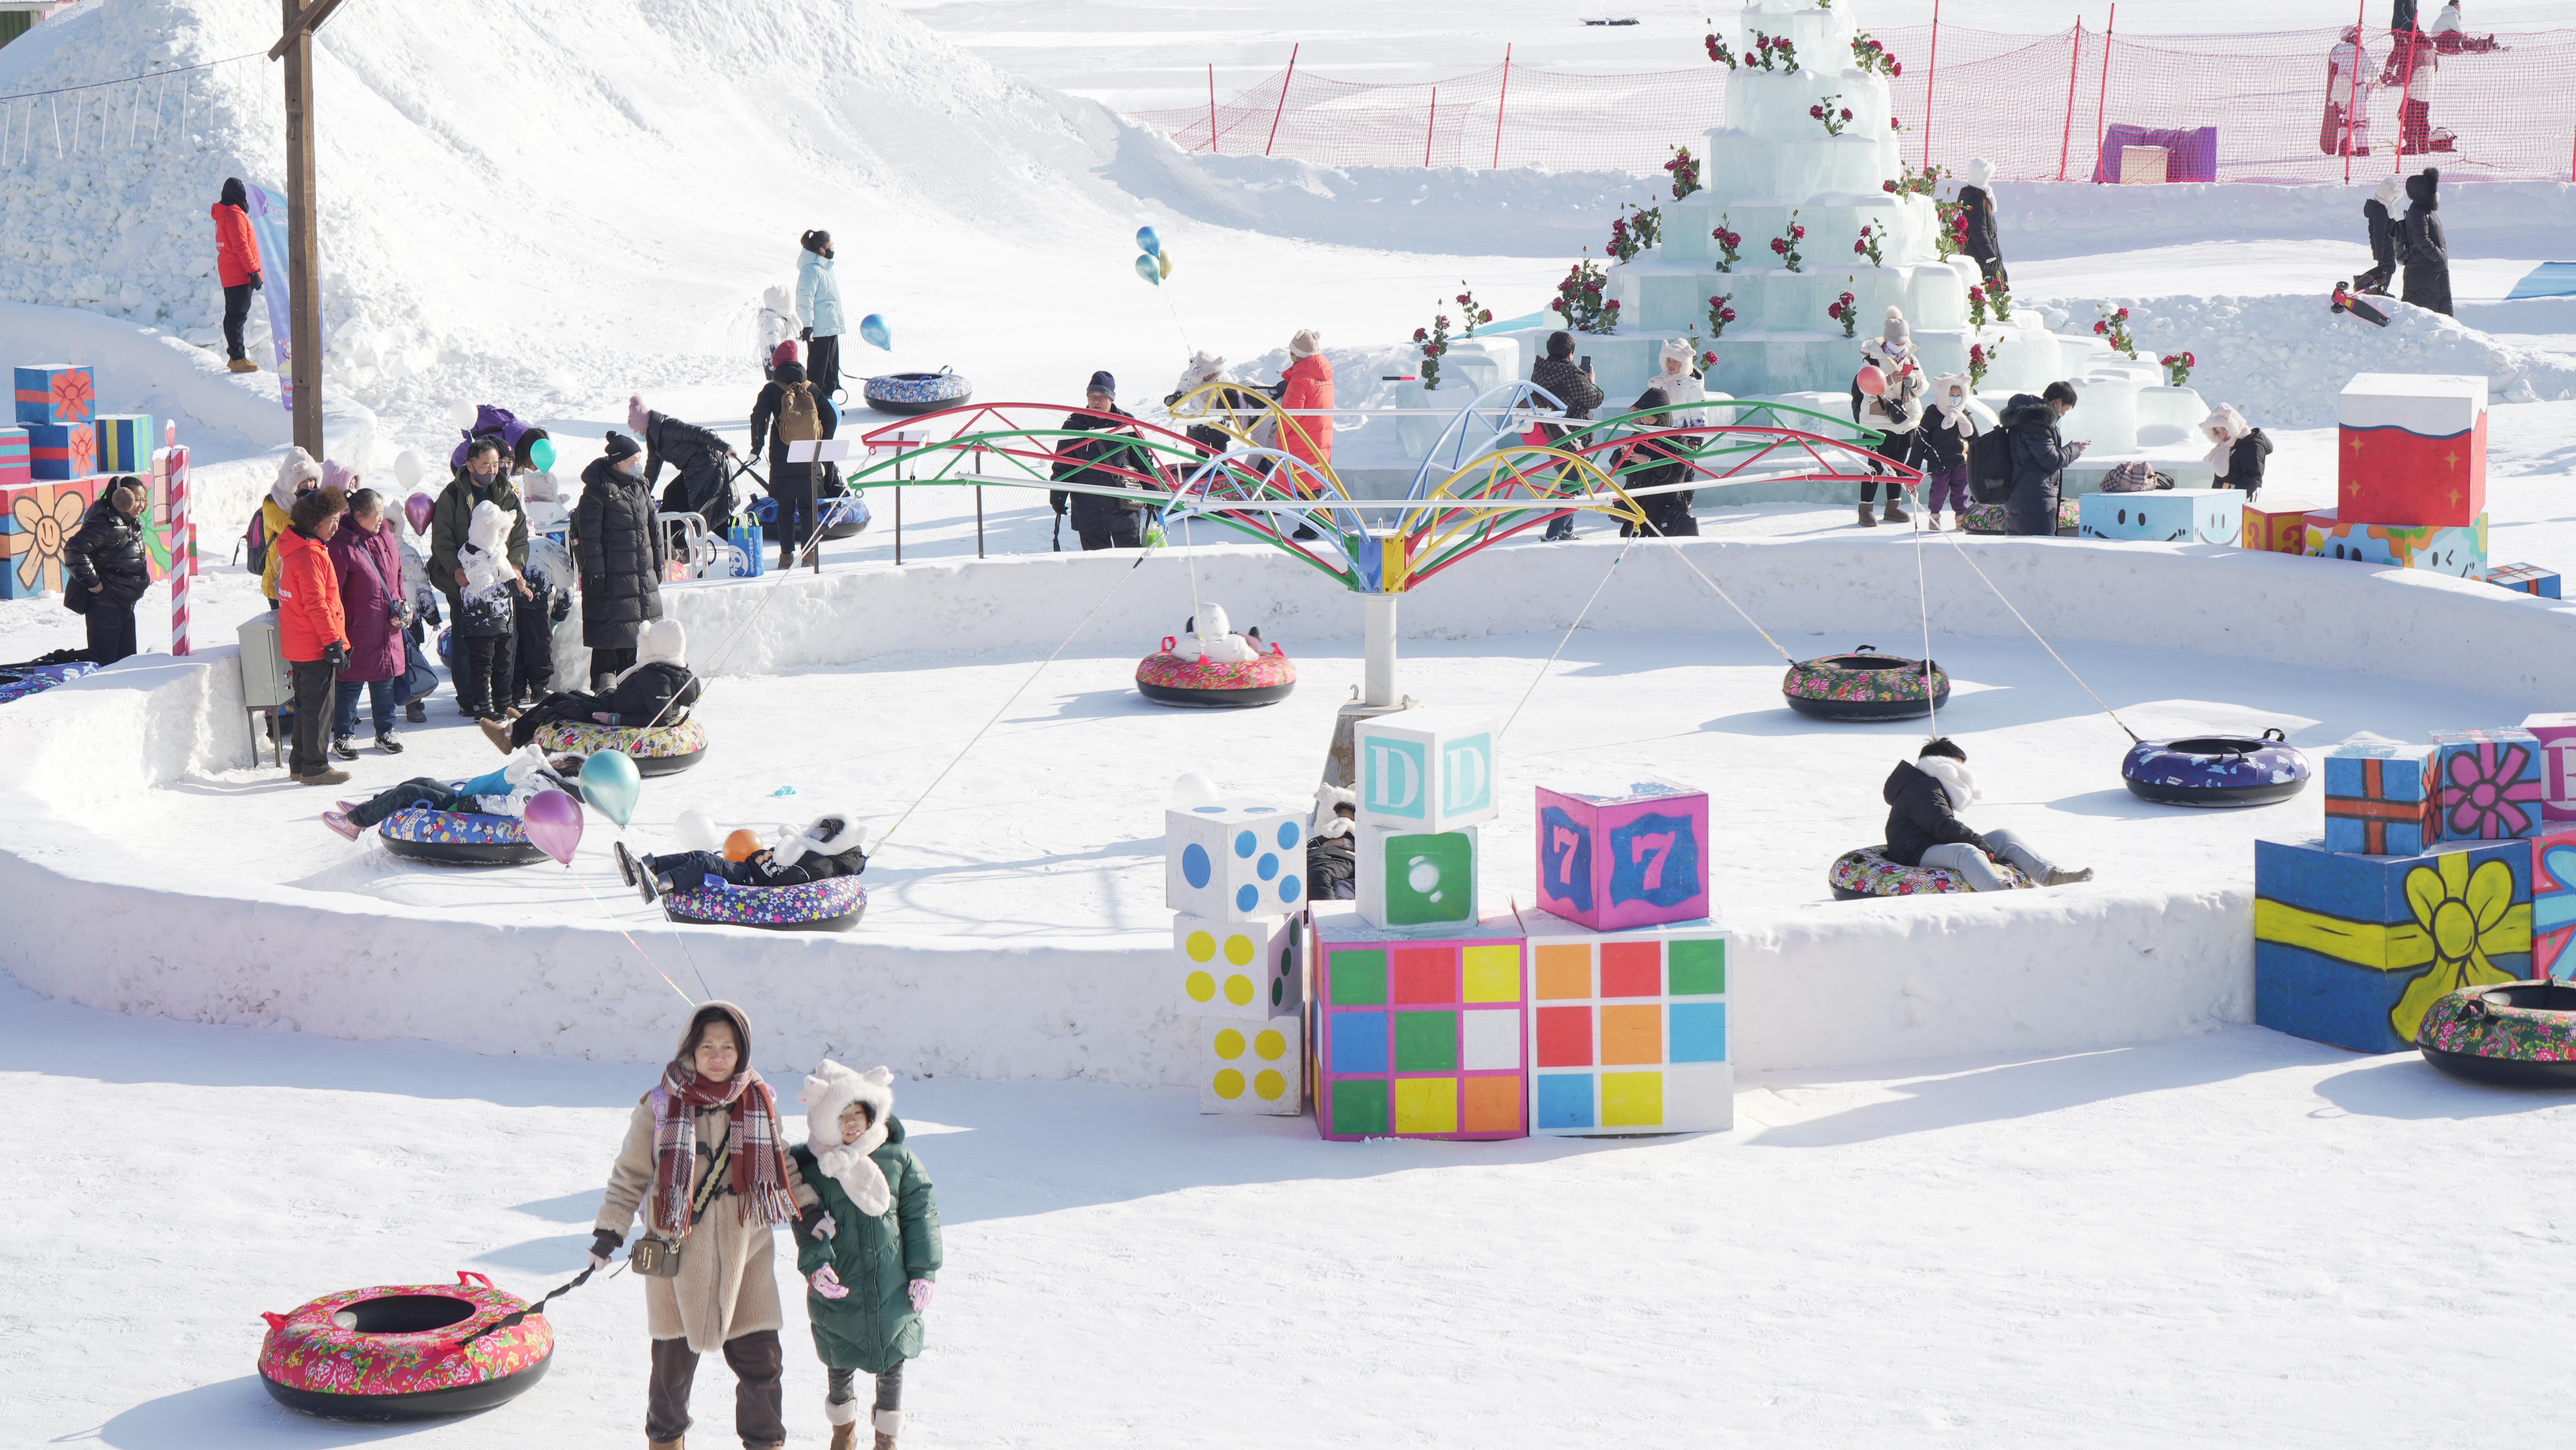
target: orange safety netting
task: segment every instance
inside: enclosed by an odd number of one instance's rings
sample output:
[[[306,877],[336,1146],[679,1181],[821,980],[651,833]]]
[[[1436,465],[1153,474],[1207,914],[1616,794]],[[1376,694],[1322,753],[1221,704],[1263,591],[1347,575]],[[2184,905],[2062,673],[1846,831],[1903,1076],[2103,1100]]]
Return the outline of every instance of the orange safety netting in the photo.
[[[1992,161],[2000,178],[2120,181],[2128,146],[2153,146],[2166,155],[2135,154],[2134,166],[2164,161],[2170,180],[2343,181],[2430,162],[2462,177],[2566,179],[2576,170],[2576,30],[2430,38],[2366,27],[2357,58],[2343,28],[2219,36],[2109,36],[2080,26],[2051,36],[2011,35],[1948,27],[1896,27],[1872,33],[1904,66],[1890,87],[1906,160],[1958,168],[1972,155]],[[1432,83],[1363,85],[1290,68],[1211,106],[1134,112],[1185,150],[1282,156],[1327,165],[1523,166],[1651,172],[1722,117],[1727,67],[1705,63],[1670,71],[1596,77],[1502,65]]]

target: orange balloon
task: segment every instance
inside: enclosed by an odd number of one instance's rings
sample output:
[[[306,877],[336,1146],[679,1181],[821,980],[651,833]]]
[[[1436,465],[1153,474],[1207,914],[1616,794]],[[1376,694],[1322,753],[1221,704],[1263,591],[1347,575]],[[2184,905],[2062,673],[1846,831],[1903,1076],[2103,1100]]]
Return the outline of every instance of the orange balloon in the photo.
[[[733,830],[724,841],[723,854],[729,862],[741,863],[762,848],[760,840],[754,832],[746,828]]]

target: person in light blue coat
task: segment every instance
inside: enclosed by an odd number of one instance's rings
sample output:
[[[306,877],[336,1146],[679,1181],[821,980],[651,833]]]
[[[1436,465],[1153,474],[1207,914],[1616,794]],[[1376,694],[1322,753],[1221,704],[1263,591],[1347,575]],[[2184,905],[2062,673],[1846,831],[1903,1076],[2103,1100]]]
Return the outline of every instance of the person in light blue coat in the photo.
[[[846,329],[840,291],[834,271],[834,252],[829,231],[813,230],[804,234],[799,262],[796,310],[808,323],[802,334],[808,345],[807,376],[817,395],[828,399],[841,392],[838,355],[841,338]]]

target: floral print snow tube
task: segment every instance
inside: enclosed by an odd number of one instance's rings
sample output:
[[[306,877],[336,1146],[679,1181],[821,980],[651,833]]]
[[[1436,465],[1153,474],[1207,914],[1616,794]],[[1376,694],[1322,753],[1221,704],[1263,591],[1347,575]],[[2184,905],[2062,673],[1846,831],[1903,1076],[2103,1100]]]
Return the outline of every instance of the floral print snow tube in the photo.
[[[1293,689],[1297,677],[1293,663],[1274,645],[1271,653],[1248,661],[1213,661],[1197,654],[1194,648],[1185,653],[1174,651],[1175,641],[1167,637],[1164,649],[1141,660],[1135,675],[1139,691],[1149,700],[1167,705],[1221,708],[1236,708],[1270,704],[1286,697]]]
[[[2283,732],[2275,728],[2258,737],[2206,736],[2136,743],[2124,758],[2121,773],[2130,792],[2153,803],[2200,807],[2232,807],[2271,804],[2297,794],[2309,779],[2309,767],[2301,752],[2285,743]]]
[[[552,1328],[541,1314],[462,1342],[528,1306],[525,1300],[494,1288],[483,1275],[460,1271],[456,1285],[378,1286],[324,1295],[286,1314],[270,1313],[259,1360],[259,1376],[273,1398],[295,1410],[340,1418],[404,1419],[475,1412],[506,1402],[532,1386],[546,1372],[554,1346]]]
[[[45,690],[101,668],[92,661],[77,661],[63,664],[19,667],[0,671],[0,703],[5,703]]]
[[[945,367],[938,373],[906,372],[867,378],[862,389],[865,401],[876,411],[901,415],[917,415],[965,405],[972,396],[971,382]]]
[[[2576,987],[2533,981],[2470,987],[2444,995],[2426,1011],[2415,1039],[2421,1054],[2434,1065],[2461,1077],[2515,1085],[2576,1085]]]
[[[1838,900],[1968,892],[1973,890],[1965,877],[1954,871],[1939,868],[1902,866],[1885,856],[1883,845],[1855,849],[1836,859],[1829,869],[1829,884]],[[2018,890],[2034,884],[2014,866],[2004,862],[1996,867]]]
[[[1879,653],[1867,644],[1850,654],[1827,656],[1795,663],[1786,672],[1782,688],[1788,704],[1799,713],[1818,719],[1847,721],[1908,719],[1924,716],[1949,699],[1951,681],[1935,661],[1928,664],[1931,703],[1926,703],[1927,662]]]
[[[696,764],[709,743],[703,727],[693,718],[685,718],[675,724],[644,728],[601,725],[591,721],[551,722],[541,727],[533,740],[550,756],[569,752],[585,756],[605,750],[624,752],[633,760],[640,775],[653,776],[676,773]]]
[[[377,830],[388,852],[404,859],[439,865],[481,867],[524,864],[542,858],[544,852],[526,837],[522,821],[517,817],[433,810],[415,806],[399,810],[384,819]]]
[[[729,924],[769,929],[844,929],[858,921],[866,906],[866,892],[857,877],[834,877],[822,881],[775,887],[741,887],[710,878],[696,891],[665,894],[661,899],[670,920],[706,924]]]

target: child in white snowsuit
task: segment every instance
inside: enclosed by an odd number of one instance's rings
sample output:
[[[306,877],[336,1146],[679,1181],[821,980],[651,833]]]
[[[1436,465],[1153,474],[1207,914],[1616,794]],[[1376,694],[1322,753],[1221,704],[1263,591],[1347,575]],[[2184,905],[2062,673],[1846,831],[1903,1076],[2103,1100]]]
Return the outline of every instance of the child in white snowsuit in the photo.
[[[476,503],[469,522],[467,543],[458,550],[458,562],[467,579],[459,592],[452,661],[461,709],[478,720],[499,721],[510,704],[518,596],[522,591],[518,571],[510,564],[506,546],[516,515],[487,500]]]
[[[799,1099],[808,1105],[808,1141],[790,1150],[799,1270],[809,1282],[807,1313],[816,1349],[828,1372],[826,1416],[833,1428],[828,1450],[856,1450],[860,1412],[855,1380],[862,1371],[874,1377],[873,1450],[893,1450],[902,1424],[901,1394],[904,1366],[923,1348],[924,1320],[943,1255],[935,1192],[928,1174],[906,1145],[904,1125],[893,1114],[892,1074],[882,1066],[862,1075],[827,1058],[807,1080]]]

